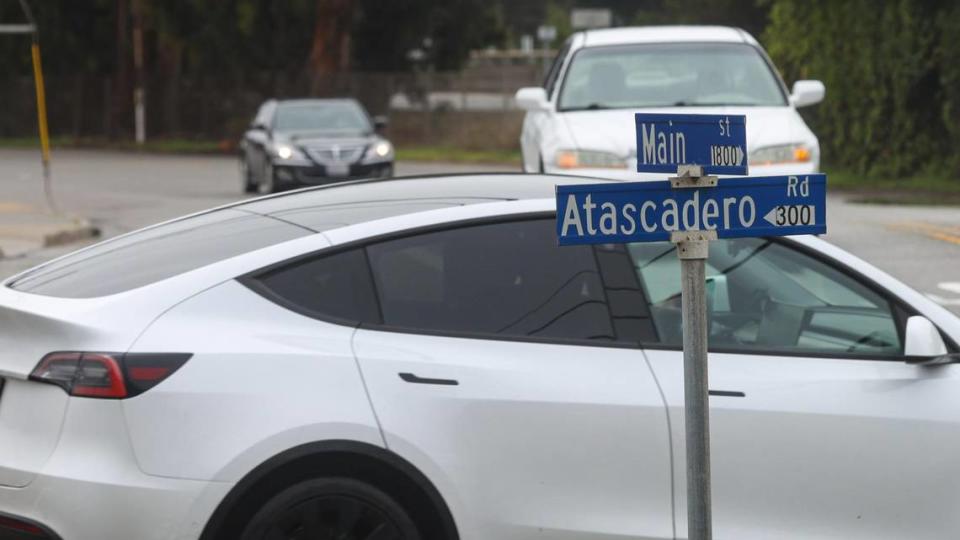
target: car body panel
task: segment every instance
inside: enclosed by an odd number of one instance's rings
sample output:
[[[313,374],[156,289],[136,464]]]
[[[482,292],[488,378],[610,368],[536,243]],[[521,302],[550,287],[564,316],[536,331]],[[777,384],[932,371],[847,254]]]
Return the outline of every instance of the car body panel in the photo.
[[[951,365],[934,368],[910,365],[898,359],[862,360],[843,358],[710,353],[709,360],[711,390],[745,393],[744,397],[711,396],[710,401],[711,458],[714,532],[717,538],[843,539],[949,538],[960,528],[960,518],[954,510],[960,488],[954,480],[960,476],[960,463],[955,458],[960,441],[960,365]],[[682,351],[645,350],[663,388],[673,425],[683,426],[684,414]],[[686,475],[682,459],[675,464],[675,497],[678,537],[686,538]],[[684,448],[684,430],[674,429],[674,448]]]
[[[138,340],[130,352],[188,351],[195,355],[180,370],[147,393],[122,402],[132,445],[141,468],[150,475],[190,479],[235,482],[257,465],[287,449],[318,440],[352,440],[383,446],[382,440],[350,346],[354,328],[319,321],[288,310],[268,300],[233,279],[196,296],[164,314]],[[182,444],[172,448],[164,441],[179,440]]]
[[[360,329],[355,337],[355,346],[388,447],[419,465],[428,459],[432,468],[441,469],[463,503],[458,516],[461,538],[561,539],[672,538],[670,475],[669,430],[659,389],[640,353],[628,348],[543,344],[422,335]],[[427,378],[457,380],[457,386],[406,383],[397,375],[403,371]]]

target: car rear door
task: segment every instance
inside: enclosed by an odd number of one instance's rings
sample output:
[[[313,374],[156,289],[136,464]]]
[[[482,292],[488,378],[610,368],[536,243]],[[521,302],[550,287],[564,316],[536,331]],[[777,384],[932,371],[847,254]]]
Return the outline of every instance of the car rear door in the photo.
[[[712,243],[707,273],[711,355],[709,359],[714,538],[744,539],[831,538],[858,539],[951,538],[960,530],[960,517],[955,510],[960,471],[960,366],[923,367],[907,364],[902,354],[902,324],[908,309],[853,273],[832,265],[790,243],[759,239],[734,239]],[[680,345],[679,267],[672,244],[635,244],[628,247],[649,303],[658,336],[645,350],[665,394],[673,426],[674,448],[684,449],[683,360]],[[675,475],[678,538],[686,538],[684,460],[680,452]]]
[[[382,241],[366,247],[382,312],[383,324],[361,325],[353,344],[388,446],[423,470],[437,485],[453,511],[462,539],[672,539],[669,425],[660,391],[639,349],[617,340],[624,328],[644,322],[629,306],[643,306],[617,297],[615,276],[601,276],[591,247],[557,248],[552,219],[462,226]]]

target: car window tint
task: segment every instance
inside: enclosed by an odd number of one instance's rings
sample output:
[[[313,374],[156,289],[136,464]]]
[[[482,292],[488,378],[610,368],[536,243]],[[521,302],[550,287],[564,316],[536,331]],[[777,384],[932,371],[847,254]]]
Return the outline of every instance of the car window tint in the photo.
[[[266,217],[230,209],[224,209],[179,220],[143,230],[115,239],[106,241],[58,260],[29,273],[10,284],[13,289],[36,294],[72,298],[95,297],[118,293],[149,284],[231,257],[309,234],[307,229]]]
[[[330,317],[351,322],[379,322],[378,310],[364,253],[360,248],[295,263],[266,273],[252,280],[267,292],[266,296],[286,306],[311,316]]]
[[[367,247],[385,325],[404,328],[494,335],[554,338],[566,340],[611,340],[615,338],[601,280],[591,248],[585,246],[557,247],[553,221],[544,220],[474,226],[430,233],[375,244]]]
[[[817,259],[783,244],[757,238],[719,240],[712,243],[706,269],[710,347],[717,349],[752,349],[769,351],[860,354],[871,356],[901,355],[902,347],[895,316],[889,301],[855,279]],[[633,264],[649,303],[649,308],[659,341],[665,344],[678,346],[682,344],[679,262],[675,254],[675,247],[668,243],[640,243],[628,245]]]

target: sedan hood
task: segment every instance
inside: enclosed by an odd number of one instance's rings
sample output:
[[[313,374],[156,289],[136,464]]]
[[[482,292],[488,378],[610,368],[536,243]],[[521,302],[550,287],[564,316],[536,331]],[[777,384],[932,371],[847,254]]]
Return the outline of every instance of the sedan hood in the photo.
[[[746,115],[747,145],[749,150],[755,150],[762,147],[801,142],[813,144],[816,139],[792,107],[781,106],[777,107],[674,107],[666,108],[599,110],[560,112],[563,123],[569,131],[569,135],[579,149],[608,151],[623,157],[636,157],[636,138],[634,114],[638,112],[648,113]]]
[[[371,144],[380,139],[379,137],[374,134],[325,132],[308,132],[306,133],[278,133],[275,137],[276,142],[281,143],[285,142],[300,146],[326,146],[339,145],[344,147],[349,146],[363,146]]]

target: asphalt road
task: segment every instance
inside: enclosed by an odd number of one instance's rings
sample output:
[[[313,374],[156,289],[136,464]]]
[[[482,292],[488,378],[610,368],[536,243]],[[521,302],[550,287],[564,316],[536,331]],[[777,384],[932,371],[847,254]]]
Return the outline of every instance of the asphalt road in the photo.
[[[90,218],[108,237],[181,215],[242,198],[236,160],[229,157],[147,155],[113,152],[60,150],[55,152],[53,165],[54,191],[57,202],[65,211]],[[960,208],[858,204],[841,195],[829,197],[827,239],[883,269],[960,314]],[[39,157],[37,151],[17,150],[0,150],[0,209],[6,204],[43,206]],[[512,170],[507,167],[433,163],[397,163],[397,175]],[[36,251],[20,257],[0,260],[0,278],[76,248],[74,246]]]

